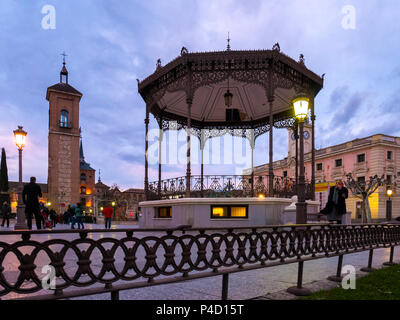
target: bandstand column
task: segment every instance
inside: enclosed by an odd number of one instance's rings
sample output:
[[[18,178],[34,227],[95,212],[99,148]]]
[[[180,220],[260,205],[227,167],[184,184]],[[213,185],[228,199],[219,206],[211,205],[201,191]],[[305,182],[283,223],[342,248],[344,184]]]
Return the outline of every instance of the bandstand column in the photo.
[[[145,125],[145,176],[144,180],[145,194],[146,200],[148,200],[148,193],[149,189],[148,180],[148,137],[149,117],[149,107],[147,103],[146,105],[146,117],[144,121]]]
[[[273,195],[273,183],[274,179],[273,166],[273,106],[274,96],[269,96],[268,99],[270,111],[269,114],[269,184],[269,196],[272,197]]]
[[[312,170],[311,184],[312,196],[312,200],[315,200],[315,122],[314,103],[314,97],[313,95],[310,99],[311,110],[312,132],[312,164],[311,162]]]
[[[205,142],[204,129],[202,129],[201,132],[200,144],[201,152],[201,175],[200,179],[201,189],[201,196],[203,199],[204,195],[204,152]]]
[[[160,199],[161,195],[161,184],[162,164],[162,145],[163,135],[162,124],[160,125],[159,136],[159,157],[158,176],[158,196]]]
[[[187,160],[186,181],[186,197],[190,199],[191,193],[191,182],[190,184],[191,176],[191,163],[190,159],[191,153],[191,148],[190,144],[191,140],[190,134],[191,128],[191,109],[192,101],[189,97],[187,100],[188,109],[187,126]]]
[[[254,194],[254,156],[255,142],[254,129],[251,129],[250,143],[251,151],[251,195],[252,197],[256,196]]]

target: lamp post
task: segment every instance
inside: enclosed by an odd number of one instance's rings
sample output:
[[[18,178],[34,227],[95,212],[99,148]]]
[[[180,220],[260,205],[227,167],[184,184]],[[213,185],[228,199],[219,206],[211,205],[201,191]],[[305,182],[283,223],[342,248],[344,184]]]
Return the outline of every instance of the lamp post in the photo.
[[[304,141],[303,130],[304,122],[308,114],[309,100],[306,96],[299,96],[293,100],[293,104],[296,117],[298,121],[300,149],[299,160],[299,175],[297,189],[298,202],[296,204],[296,224],[303,224],[307,223],[307,205],[305,201],[305,187],[304,164]]]
[[[28,229],[26,222],[26,217],[24,211],[25,207],[22,196],[23,191],[22,174],[22,151],[25,145],[27,132],[22,129],[22,126],[18,126],[18,129],[13,131],[14,132],[15,142],[18,148],[19,154],[19,176],[18,193],[17,216],[17,221],[14,228],[16,230],[21,230]]]
[[[116,219],[115,208],[116,203],[114,200],[112,203],[113,210],[113,214],[115,220]]]
[[[392,219],[392,202],[391,197],[393,194],[393,190],[391,186],[388,186],[386,192],[388,199],[386,205],[386,219],[387,221],[391,221]]]

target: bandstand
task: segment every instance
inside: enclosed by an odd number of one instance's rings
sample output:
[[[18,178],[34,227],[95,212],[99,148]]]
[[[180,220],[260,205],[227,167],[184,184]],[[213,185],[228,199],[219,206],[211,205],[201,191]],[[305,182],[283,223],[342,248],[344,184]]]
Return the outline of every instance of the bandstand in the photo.
[[[138,81],[138,90],[146,104],[145,128],[146,132],[145,151],[145,177],[144,182],[146,201],[140,203],[142,215],[138,223],[143,227],[174,227],[187,224],[193,227],[234,226],[250,226],[282,223],[280,216],[286,207],[293,202],[289,199],[298,193],[299,189],[298,177],[294,178],[273,176],[273,138],[274,128],[298,128],[293,106],[293,99],[300,95],[306,96],[309,100],[308,118],[312,126],[312,179],[302,185],[311,211],[318,206],[314,199],[315,169],[314,124],[315,120],[314,107],[314,99],[323,86],[323,78],[317,75],[306,67],[303,55],[296,61],[280,51],[279,44],[275,44],[271,50],[256,50],[244,51],[230,50],[229,41],[226,51],[191,53],[183,46],[180,56],[163,66],[158,59],[155,72],[142,81]],[[254,165],[255,140],[264,133],[269,133],[268,175],[256,176],[253,169],[249,175],[204,175],[203,153],[206,140],[229,133],[248,139],[252,150],[252,169]],[[149,182],[148,169],[148,142],[149,118],[150,112],[158,122],[161,133],[170,129],[187,131],[187,157],[186,174],[176,178],[162,179],[161,160],[158,167],[158,181]],[[190,141],[193,136],[200,140],[201,162],[201,175],[191,175]]]

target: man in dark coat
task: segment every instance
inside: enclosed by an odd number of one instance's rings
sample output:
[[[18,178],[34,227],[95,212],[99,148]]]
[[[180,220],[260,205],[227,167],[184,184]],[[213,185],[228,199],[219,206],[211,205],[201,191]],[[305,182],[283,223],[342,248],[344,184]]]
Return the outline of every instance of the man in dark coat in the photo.
[[[30,178],[30,183],[24,186],[22,197],[25,205],[26,206],[25,210],[27,221],[28,227],[31,231],[32,227],[32,217],[34,214],[35,218],[38,231],[41,229],[41,224],[42,218],[40,214],[39,198],[42,197],[41,187],[37,184],[36,185],[36,180],[35,176]]]
[[[5,201],[2,206],[1,209],[1,214],[3,218],[2,222],[1,227],[4,227],[6,220],[7,222],[7,228],[9,227],[11,211],[11,208],[9,204]]]
[[[330,188],[329,194],[328,201],[325,208],[320,212],[327,214],[327,219],[332,222],[335,221],[339,224],[341,224],[342,215],[347,213],[345,199],[349,198],[348,197],[348,189],[346,188],[341,180],[337,180],[336,185]]]

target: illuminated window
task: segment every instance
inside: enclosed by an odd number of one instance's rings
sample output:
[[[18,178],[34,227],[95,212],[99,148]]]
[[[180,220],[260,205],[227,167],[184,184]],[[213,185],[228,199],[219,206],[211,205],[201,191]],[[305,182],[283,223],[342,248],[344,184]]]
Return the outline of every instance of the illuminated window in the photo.
[[[82,194],[86,194],[86,187],[82,186],[80,189],[80,193]]]
[[[228,215],[228,207],[224,206],[226,207],[212,207],[212,217],[227,217]]]
[[[225,205],[223,206],[211,206],[211,218],[232,218],[247,219],[248,217],[248,207],[246,206],[231,206]]]
[[[157,211],[157,218],[172,218],[172,207],[159,207]]]
[[[240,218],[246,218],[247,214],[247,208],[245,207],[231,207],[231,217]]]

